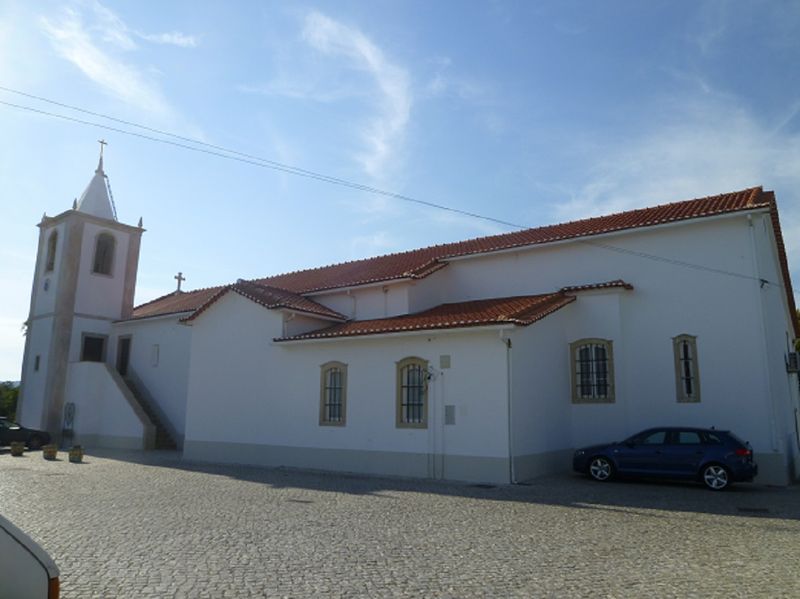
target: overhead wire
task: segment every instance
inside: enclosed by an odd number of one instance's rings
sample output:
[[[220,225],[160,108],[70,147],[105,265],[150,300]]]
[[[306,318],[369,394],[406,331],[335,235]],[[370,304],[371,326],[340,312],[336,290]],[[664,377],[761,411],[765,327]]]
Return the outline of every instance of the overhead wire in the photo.
[[[54,105],[87,114],[175,139],[181,141],[173,141],[104,124],[39,109],[33,107],[0,100],[0,104],[19,109],[88,126],[96,127],[114,132],[247,164],[349,188],[478,219],[518,229],[528,229],[528,226],[428,201],[304,169],[225,147],[104,114],[0,85],[0,90],[19,95]],[[770,284],[782,288],[782,284],[750,275],[683,261],[585,239],[576,239],[576,241],[602,249],[646,259],[697,270]]]
[[[526,229],[528,226],[499,219],[385,190],[285,164],[190,138],[181,136],[153,128],[53,101],[0,86],[2,90],[17,93],[57,105],[110,120],[209,148],[197,147],[183,143],[160,138],[78,118],[0,100],[0,104],[48,116],[141,138],[227,159],[333,184],[424,206],[491,222],[516,229]]]

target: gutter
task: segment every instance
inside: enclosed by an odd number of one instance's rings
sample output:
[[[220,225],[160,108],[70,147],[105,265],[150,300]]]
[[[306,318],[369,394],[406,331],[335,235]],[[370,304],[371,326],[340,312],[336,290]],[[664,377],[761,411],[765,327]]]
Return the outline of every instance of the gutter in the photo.
[[[299,344],[340,342],[350,340],[367,340],[393,338],[420,335],[436,336],[442,334],[453,334],[480,333],[512,330],[517,324],[494,324],[492,325],[443,328],[420,329],[382,333],[336,336],[301,339],[285,339],[276,338],[271,341],[271,345],[299,345]]]

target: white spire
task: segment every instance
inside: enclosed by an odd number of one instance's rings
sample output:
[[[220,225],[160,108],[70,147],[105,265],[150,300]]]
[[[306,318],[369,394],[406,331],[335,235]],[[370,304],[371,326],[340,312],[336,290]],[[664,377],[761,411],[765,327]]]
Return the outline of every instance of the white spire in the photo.
[[[103,146],[107,143],[101,140],[101,149],[99,163],[94,176],[81,196],[78,201],[77,210],[83,212],[106,219],[113,220],[117,220],[114,214],[106,180],[106,176],[103,170]]]

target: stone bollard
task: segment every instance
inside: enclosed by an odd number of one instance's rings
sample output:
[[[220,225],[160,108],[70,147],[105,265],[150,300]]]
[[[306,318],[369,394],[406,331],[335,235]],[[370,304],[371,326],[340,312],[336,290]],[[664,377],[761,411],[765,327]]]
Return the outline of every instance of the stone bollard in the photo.
[[[58,447],[56,444],[47,444],[42,447],[42,454],[44,459],[52,461],[57,459]]]

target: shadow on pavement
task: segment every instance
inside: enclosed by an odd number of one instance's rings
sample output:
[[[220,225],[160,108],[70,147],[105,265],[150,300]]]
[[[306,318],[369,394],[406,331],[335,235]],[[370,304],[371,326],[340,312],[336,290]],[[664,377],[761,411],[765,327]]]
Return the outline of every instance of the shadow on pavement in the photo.
[[[606,483],[598,483],[577,474],[551,475],[516,485],[483,485],[458,482],[386,477],[317,471],[282,467],[275,468],[255,466],[207,463],[184,460],[179,452],[94,450],[90,456],[161,468],[168,468],[230,478],[265,485],[278,489],[298,489],[322,492],[353,494],[383,499],[400,497],[404,494],[427,493],[492,501],[532,503],[567,507],[584,510],[602,510],[619,513],[624,512],[655,518],[666,517],[658,511],[698,513],[751,518],[800,520],[800,485],[778,488],[749,483],[736,484],[724,492],[712,492],[701,485],[689,482],[672,482],[641,480],[617,480]],[[314,502],[293,500],[304,503]]]

